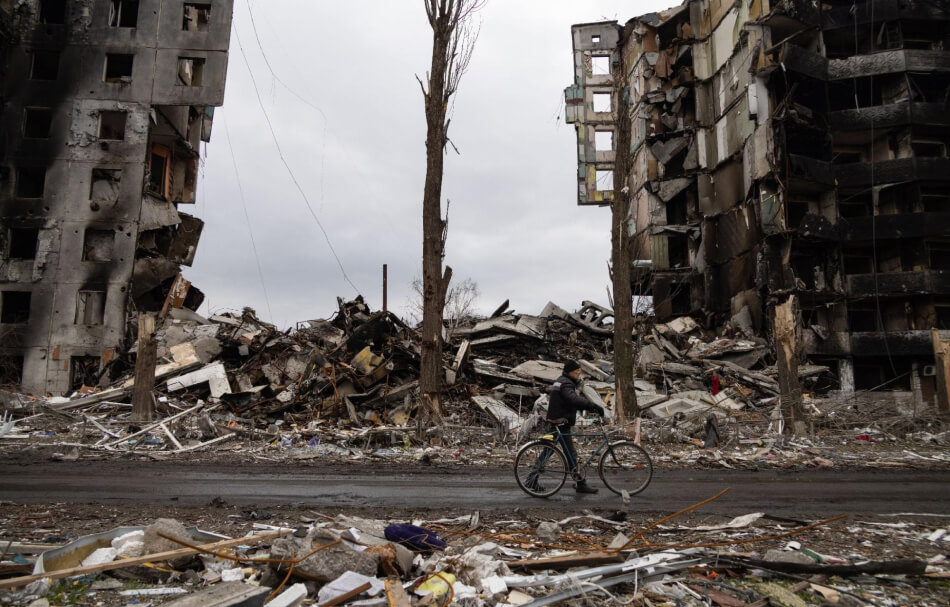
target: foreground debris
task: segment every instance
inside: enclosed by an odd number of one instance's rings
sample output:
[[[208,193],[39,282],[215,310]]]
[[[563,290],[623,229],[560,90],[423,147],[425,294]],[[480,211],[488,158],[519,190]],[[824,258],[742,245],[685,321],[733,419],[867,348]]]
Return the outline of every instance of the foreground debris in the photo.
[[[491,520],[479,513],[411,521],[314,512],[280,507],[267,526],[230,513],[235,510],[221,500],[200,511],[201,524],[226,530],[234,538],[187,526],[175,519],[159,519],[144,527],[124,526],[77,538],[64,529],[36,529],[37,514],[65,521],[52,505],[45,515],[10,505],[1,507],[4,552],[0,599],[4,604],[87,602],[110,606],[157,601],[181,607],[206,604],[229,605],[547,605],[582,599],[588,604],[675,605],[941,605],[945,599],[944,580],[950,576],[946,520],[909,513],[898,518],[852,520],[840,517],[825,521],[789,521],[754,512],[727,520],[698,518],[692,507],[654,521],[628,519],[627,513],[584,513],[559,520],[496,513]],[[43,539],[59,542],[51,548]]]

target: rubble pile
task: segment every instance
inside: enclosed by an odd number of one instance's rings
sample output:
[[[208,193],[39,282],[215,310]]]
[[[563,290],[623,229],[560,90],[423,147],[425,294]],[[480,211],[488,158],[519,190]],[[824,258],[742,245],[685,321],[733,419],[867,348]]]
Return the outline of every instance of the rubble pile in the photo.
[[[585,300],[573,314],[551,302],[537,315],[515,313],[506,302],[487,318],[467,320],[445,330],[443,423],[431,425],[419,407],[418,376],[420,349],[418,332],[390,312],[371,310],[361,297],[351,301],[338,300],[339,310],[330,320],[310,320],[284,331],[259,319],[252,310],[203,317],[185,309],[172,308],[158,324],[155,402],[160,421],[146,425],[130,423],[130,402],[135,382],[131,371],[108,385],[82,388],[68,398],[33,398],[1,391],[0,446],[12,446],[26,439],[64,447],[63,459],[77,458],[77,450],[138,451],[157,458],[192,452],[216,445],[223,452],[240,449],[262,459],[372,456],[508,463],[513,448],[533,433],[546,408],[546,389],[560,374],[564,360],[578,359],[586,376],[581,390],[614,418],[615,380],[612,361],[612,311]],[[831,392],[826,366],[799,365],[811,435],[792,441],[786,439],[770,345],[741,325],[725,327],[718,335],[703,329],[692,318],[684,317],[657,326],[641,323],[637,338],[636,385],[641,424],[617,430],[642,439],[660,462],[752,468],[767,465],[826,467],[886,460],[889,465],[945,465],[950,459],[937,449],[950,441],[944,420],[888,393],[859,393],[844,398]],[[875,455],[841,453],[841,443],[876,446]]]
[[[172,606],[229,605],[286,607],[306,604],[421,607],[425,606],[554,605],[577,599],[588,605],[827,605],[939,605],[945,600],[943,585],[948,576],[946,528],[913,514],[897,522],[835,519],[793,523],[758,512],[712,522],[683,515],[685,510],[655,521],[630,521],[622,511],[604,517],[588,512],[559,520],[531,518],[487,519],[478,513],[434,520],[384,520],[357,516],[281,513],[276,524],[234,522],[235,516],[226,515],[231,536],[190,527],[175,519],[159,518],[148,525],[119,527],[73,539],[60,536],[58,546],[44,545],[38,533],[29,531],[30,519],[6,512],[4,573],[0,576],[0,602],[7,605],[86,603],[106,606],[158,602]],[[855,545],[853,536],[867,538]],[[228,505],[216,505],[224,515]]]

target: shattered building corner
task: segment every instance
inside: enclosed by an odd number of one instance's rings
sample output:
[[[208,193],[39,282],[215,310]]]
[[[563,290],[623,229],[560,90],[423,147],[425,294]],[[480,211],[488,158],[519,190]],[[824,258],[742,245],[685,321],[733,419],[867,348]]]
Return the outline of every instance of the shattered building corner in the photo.
[[[177,307],[197,308],[204,296],[180,277],[180,267],[192,264],[204,222],[183,212],[182,205],[195,204],[201,141],[209,142],[215,107],[223,104],[233,0],[204,0],[199,4],[177,0],[26,0],[0,2],[0,62],[3,108],[0,147],[0,382],[33,393],[62,393],[87,385],[96,385],[109,374],[110,364],[128,345],[127,322],[131,311],[160,311],[172,294]]]
[[[909,0],[752,0],[748,1],[688,0],[678,7],[618,22],[579,24],[572,27],[575,81],[566,91],[567,119],[577,129],[579,205],[611,204],[615,153],[631,154],[631,232],[635,247],[634,294],[652,297],[657,322],[691,314],[713,330],[727,327],[775,340],[784,335],[792,355],[830,368],[842,393],[879,389],[908,391],[926,403],[947,402],[943,368],[935,369],[935,351],[943,361],[943,341],[950,337],[950,182],[950,7],[944,2]],[[620,64],[627,79],[630,115],[616,116],[611,65]],[[631,120],[631,149],[616,151],[612,138],[617,120]],[[799,330],[787,331],[789,312]]]

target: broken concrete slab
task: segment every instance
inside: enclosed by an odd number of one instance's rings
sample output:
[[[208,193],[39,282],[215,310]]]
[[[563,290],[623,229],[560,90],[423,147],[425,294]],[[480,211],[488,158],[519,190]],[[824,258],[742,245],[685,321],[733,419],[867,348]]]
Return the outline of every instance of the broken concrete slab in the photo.
[[[170,602],[164,603],[164,607],[263,607],[265,601],[271,592],[271,588],[264,586],[256,586],[239,582],[222,582]],[[276,607],[284,607],[283,603],[277,603],[276,600],[267,604]],[[304,596],[306,596],[306,591],[304,587]],[[288,589],[285,594],[292,590]],[[295,586],[303,586],[299,584]]]
[[[290,559],[311,553],[320,546],[329,546],[314,553],[295,566],[294,575],[301,578],[318,582],[327,583],[350,571],[373,577],[378,569],[379,556],[353,550],[345,543],[335,543],[340,538],[335,534],[324,529],[313,529],[304,538],[290,537],[274,540],[272,547],[272,557],[280,559]]]
[[[488,396],[480,395],[472,396],[472,400],[479,408],[488,413],[497,421],[501,424],[503,429],[507,432],[520,427],[523,422],[522,418],[502,401]]]
[[[218,398],[225,394],[231,394],[231,388],[228,380],[227,373],[223,364],[219,362],[207,366],[199,370],[176,377],[167,381],[166,386],[168,390],[173,392],[204,383],[208,383],[212,398]]]
[[[544,382],[551,383],[558,379],[561,375],[563,370],[563,363],[539,360],[525,362],[511,369],[512,373],[519,376]]]

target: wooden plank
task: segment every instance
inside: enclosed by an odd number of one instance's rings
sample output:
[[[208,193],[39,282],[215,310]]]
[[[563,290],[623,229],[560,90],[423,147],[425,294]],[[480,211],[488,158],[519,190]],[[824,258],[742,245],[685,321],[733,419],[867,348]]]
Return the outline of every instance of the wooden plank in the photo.
[[[160,423],[160,427],[180,452],[183,448],[182,445],[164,423]]]
[[[386,579],[385,582],[387,602],[389,607],[411,607],[411,602],[409,597],[398,580]]]
[[[193,451],[203,447],[227,440],[237,435],[233,434],[227,434],[217,438],[195,445],[188,447],[178,449],[175,453],[183,453]]]
[[[14,578],[6,580],[0,580],[0,589],[7,589],[24,586],[40,579],[56,579],[97,573],[155,562],[159,562],[199,553],[201,551],[191,548],[182,548],[175,550],[152,554],[85,567],[77,567],[39,574]],[[287,535],[288,531],[273,531],[250,537],[244,537],[216,542],[200,546],[201,550],[217,551],[221,549],[239,545],[252,545],[260,542],[278,537],[282,534]]]
[[[344,603],[371,588],[371,585],[368,581],[359,586],[326,602],[320,604],[320,607],[332,607]]]
[[[560,570],[575,567],[589,567],[621,562],[626,558],[620,552],[591,552],[587,553],[578,553],[569,555],[537,559],[525,559],[508,562],[509,567],[513,568],[536,569],[551,569]]]

